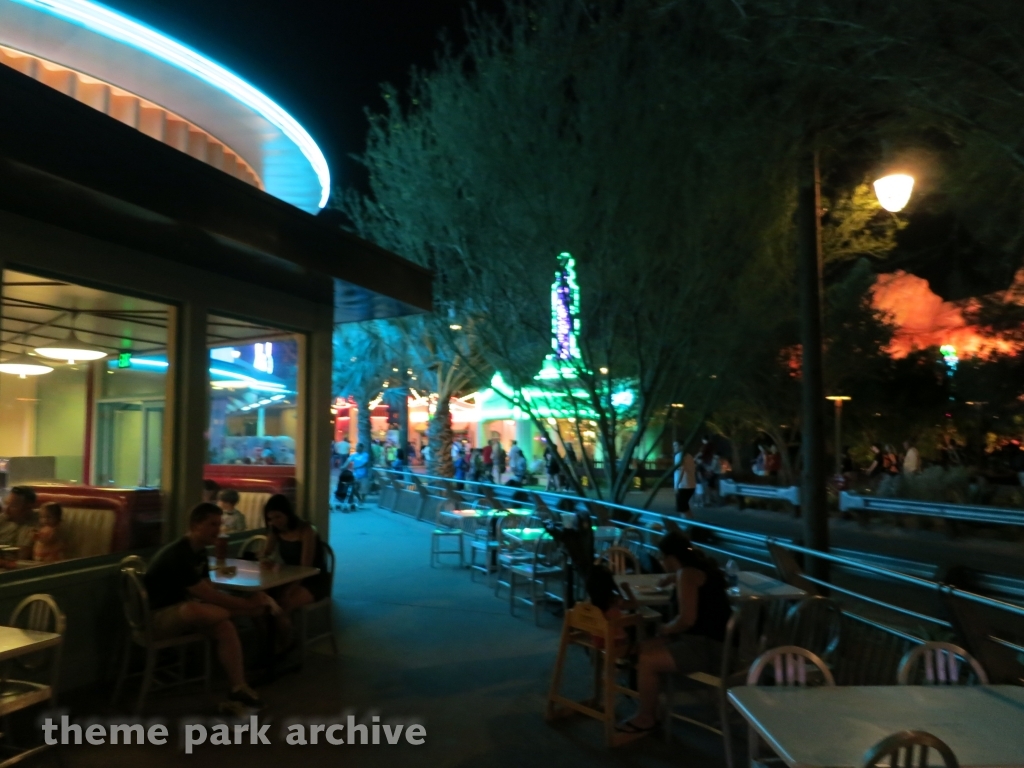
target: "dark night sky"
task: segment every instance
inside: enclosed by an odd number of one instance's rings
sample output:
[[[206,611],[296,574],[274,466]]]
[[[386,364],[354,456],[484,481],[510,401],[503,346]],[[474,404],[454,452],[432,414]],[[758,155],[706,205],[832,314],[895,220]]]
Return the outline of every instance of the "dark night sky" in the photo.
[[[366,128],[363,107],[380,108],[379,83],[386,82],[404,85],[411,65],[429,66],[433,60],[441,30],[447,29],[456,41],[460,40],[463,15],[471,0],[244,0],[105,0],[106,4],[147,23],[218,61],[266,93],[294,116],[316,140],[328,159],[335,187],[358,183],[359,173],[346,155],[362,151]],[[494,7],[494,1],[477,4]]]

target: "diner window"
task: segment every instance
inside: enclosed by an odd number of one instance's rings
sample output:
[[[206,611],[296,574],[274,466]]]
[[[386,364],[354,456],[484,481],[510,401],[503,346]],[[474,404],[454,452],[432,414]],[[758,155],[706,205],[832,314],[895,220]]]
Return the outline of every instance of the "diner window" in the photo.
[[[283,330],[226,317],[210,316],[208,326],[208,344],[210,348],[210,412],[207,465],[204,478],[220,490],[233,491],[240,497],[235,506],[246,520],[243,529],[240,517],[234,530],[249,530],[263,527],[262,506],[272,493],[282,493],[294,498],[296,447],[299,436],[299,337]]]
[[[7,547],[21,547],[16,559],[55,560],[105,554],[158,541],[161,509],[160,484],[163,473],[163,421],[168,365],[166,354],[168,311],[167,305],[13,270],[4,270],[2,287],[3,332],[0,338],[0,485],[5,498],[14,486],[32,488],[35,511],[23,516],[24,494],[18,494],[0,520],[0,556],[13,556]],[[55,520],[50,503],[60,504],[60,524],[44,525]]]

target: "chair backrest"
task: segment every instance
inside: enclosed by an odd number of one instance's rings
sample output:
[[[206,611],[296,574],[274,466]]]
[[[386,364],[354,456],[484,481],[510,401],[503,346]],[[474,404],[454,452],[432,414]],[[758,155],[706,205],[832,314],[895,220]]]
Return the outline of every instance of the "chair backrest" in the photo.
[[[959,764],[950,747],[933,735],[922,731],[903,731],[887,737],[866,752],[861,768],[929,768],[933,764],[929,762],[929,750],[934,749],[939,753],[946,768],[959,768]]]
[[[245,517],[246,530],[257,530],[265,528],[264,507],[272,494],[265,492],[239,491],[239,500],[235,508]]]
[[[931,685],[989,684],[988,678],[983,668],[965,649],[951,643],[934,641],[925,643],[910,650],[902,659],[897,670],[897,682],[901,685]]]
[[[742,684],[752,664],[768,647],[774,647],[778,629],[774,625],[780,601],[763,599],[758,597],[747,597],[733,603],[733,610],[727,625],[723,651],[721,676],[726,685],[733,684]]]
[[[238,557],[241,559],[255,559],[246,555],[253,555],[257,558],[260,556],[264,549],[268,540],[267,535],[259,534],[250,537],[244,541],[238,551]]]
[[[121,560],[119,566],[122,569],[129,567],[134,569],[138,575],[142,576],[146,574],[147,564],[144,558],[138,555],[128,555]]]
[[[787,644],[795,645],[811,651],[826,660],[833,658],[838,649],[842,624],[842,609],[836,601],[822,596],[810,596],[792,604],[785,617],[785,635]]]
[[[832,674],[828,667],[816,654],[797,646],[781,646],[769,650],[760,655],[752,665],[747,677],[747,685],[758,685],[765,670],[770,666],[774,669],[774,681],[776,686],[810,686],[823,684],[827,686],[834,686],[835,682]],[[816,667],[821,679],[816,681],[814,674],[808,676],[808,664]]]
[[[321,544],[323,549],[324,565],[324,570],[332,582],[335,569],[335,555],[332,548],[328,543],[321,540]]]
[[[53,597],[47,594],[34,594],[23,599],[12,611],[9,621],[9,626],[24,629],[63,635],[66,630],[66,618]],[[39,652],[17,657],[16,662],[24,669],[38,669],[46,666],[54,659],[59,659],[59,649],[46,649]]]
[[[546,533],[534,541],[534,554],[533,563],[535,568],[544,568],[557,567],[561,566],[562,552],[557,542],[552,538],[550,534]]]
[[[121,601],[123,613],[132,633],[148,638],[150,623],[150,614],[148,594],[139,574],[131,567],[121,568],[118,586],[119,597]]]
[[[617,546],[613,546],[603,551],[597,559],[595,564],[602,563],[606,563],[611,571],[615,575],[623,575],[627,573],[631,570],[633,574],[639,574],[640,570],[638,561],[635,555],[628,548]]]

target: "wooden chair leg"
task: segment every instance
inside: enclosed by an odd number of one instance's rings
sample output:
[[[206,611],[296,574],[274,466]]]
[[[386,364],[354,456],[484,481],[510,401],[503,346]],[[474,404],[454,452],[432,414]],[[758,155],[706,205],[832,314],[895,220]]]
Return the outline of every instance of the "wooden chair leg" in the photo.
[[[203,642],[204,672],[204,690],[207,695],[211,692],[212,674],[212,658],[211,641],[207,640]]]
[[[560,641],[547,700],[545,716],[548,720],[552,719],[555,715],[555,707],[554,705],[555,697],[559,695],[564,667],[564,663],[569,643],[569,639],[570,633],[567,619],[563,624]]]
[[[124,649],[117,679],[110,704],[115,705],[120,698],[128,672],[133,643],[130,633],[126,637]]]
[[[607,747],[616,746],[616,720],[615,705],[616,695],[615,672],[615,659],[614,646],[606,647],[603,653],[604,660],[603,667],[603,683],[604,687],[603,710],[606,741]]]
[[[142,715],[145,700],[151,686],[155,667],[157,651],[155,649],[146,647],[146,659],[142,679],[135,710],[137,715]]]

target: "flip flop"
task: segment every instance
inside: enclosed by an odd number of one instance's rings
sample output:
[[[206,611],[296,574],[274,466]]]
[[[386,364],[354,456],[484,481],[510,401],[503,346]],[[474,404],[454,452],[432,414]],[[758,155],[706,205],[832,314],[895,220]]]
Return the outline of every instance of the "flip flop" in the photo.
[[[652,726],[646,728],[642,728],[636,725],[631,721],[626,721],[616,726],[616,730],[621,733],[634,734],[643,734],[652,732],[658,728],[659,723],[655,722]]]

